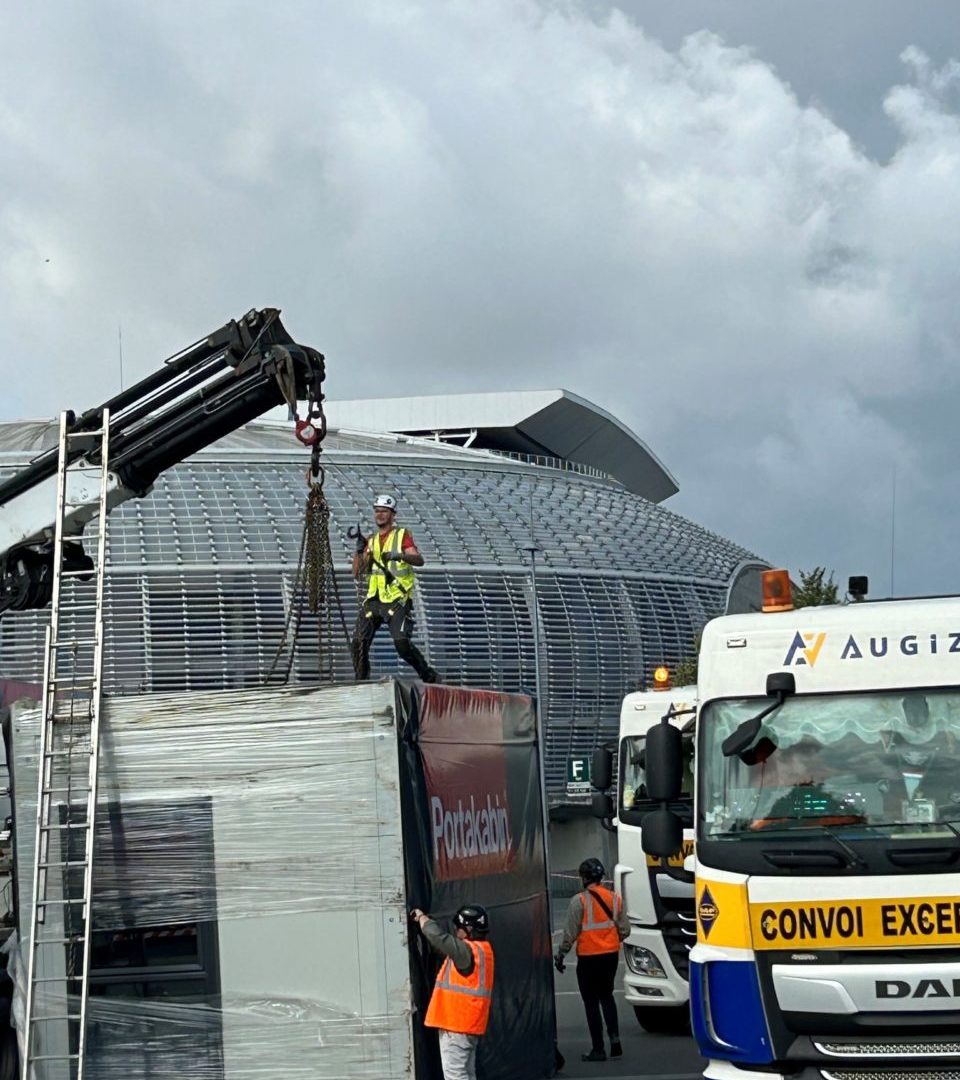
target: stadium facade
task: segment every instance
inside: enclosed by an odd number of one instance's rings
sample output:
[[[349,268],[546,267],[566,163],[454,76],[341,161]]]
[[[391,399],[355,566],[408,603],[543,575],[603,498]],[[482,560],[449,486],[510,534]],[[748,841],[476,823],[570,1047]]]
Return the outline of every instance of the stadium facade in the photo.
[[[330,408],[332,426],[324,447],[325,484],[338,589],[347,629],[352,629],[359,594],[350,574],[348,528],[359,523],[369,532],[373,494],[390,491],[400,499],[400,522],[411,529],[427,561],[416,592],[417,639],[446,682],[533,693],[537,666],[534,605],[538,614],[541,700],[546,731],[546,776],[552,801],[563,801],[566,760],[616,736],[621,696],[641,684],[658,663],[674,665],[687,655],[702,624],[730,606],[750,606],[759,558],[658,504],[677,488],[672,478],[640,440],[602,410],[561,390],[543,396],[485,395],[396,403],[345,403]],[[303,524],[306,453],[293,439],[289,422],[262,421],[237,432],[160,477],[149,496],[120,506],[110,517],[105,686],[110,694],[248,687],[289,668],[292,682],[351,680],[350,649],[333,599],[320,619],[304,615],[295,647],[277,657],[291,613]],[[11,612],[0,621],[0,680],[41,681],[45,614]],[[56,442],[56,426],[46,421],[0,424],[0,476]],[[384,629],[371,653],[373,675],[409,670],[399,663]],[[391,433],[356,430],[365,414]]]

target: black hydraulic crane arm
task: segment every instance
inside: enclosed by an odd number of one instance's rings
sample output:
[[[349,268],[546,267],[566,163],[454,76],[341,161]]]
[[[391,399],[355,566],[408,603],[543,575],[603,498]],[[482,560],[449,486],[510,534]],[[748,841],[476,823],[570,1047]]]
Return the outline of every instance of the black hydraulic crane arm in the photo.
[[[84,413],[71,424],[71,431],[97,430],[105,408],[111,409],[111,449],[109,467],[134,494],[143,495],[161,472],[285,401],[293,407],[298,400],[321,402],[325,358],[314,349],[297,344],[284,329],[276,309],[253,310],[168,359],[161,369],[97,407]],[[58,451],[54,448],[36,457],[30,465],[0,484],[0,506],[56,472]]]
[[[105,408],[110,410],[109,471],[117,477],[117,494],[113,503],[144,495],[162,472],[278,405],[287,403],[298,418],[298,437],[309,445],[323,435],[310,420],[322,416],[324,357],[315,349],[296,343],[283,326],[277,309],[253,310],[169,358],[159,370],[95,408],[77,417],[67,414],[71,432],[100,429]],[[53,527],[54,500],[49,502],[49,513],[38,508],[35,490],[57,474],[59,451],[55,448],[40,454],[27,466],[0,483],[0,609],[44,606],[49,592],[38,579],[28,590],[22,578],[45,577],[46,550]],[[77,449],[72,456],[100,464],[98,454]],[[299,422],[297,401],[307,401],[306,420]],[[16,523],[4,532],[4,516]],[[9,537],[21,537],[15,545]]]

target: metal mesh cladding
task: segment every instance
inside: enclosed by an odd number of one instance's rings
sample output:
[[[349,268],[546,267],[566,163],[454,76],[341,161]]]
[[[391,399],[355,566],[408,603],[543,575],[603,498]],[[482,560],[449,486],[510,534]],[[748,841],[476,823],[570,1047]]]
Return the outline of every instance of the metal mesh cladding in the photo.
[[[426,560],[415,595],[415,639],[447,683],[533,693],[535,686],[534,598],[529,548],[536,545],[546,775],[549,790],[564,790],[566,760],[616,736],[622,694],[637,688],[657,664],[673,665],[689,654],[696,633],[707,619],[721,613],[738,568],[757,561],[749,552],[606,479],[506,459],[423,440],[330,432],[323,453],[330,548],[327,594],[337,585],[347,628],[353,625],[359,600],[350,575],[348,527],[371,521],[371,500],[380,489],[398,493],[400,523],[411,530]],[[297,579],[303,527],[305,453],[290,447],[290,432],[254,425],[161,476],[149,497],[124,504],[111,515],[105,678],[109,694],[250,687],[262,684],[305,593]],[[320,616],[305,610],[289,673],[292,682],[350,682],[354,672],[336,604],[326,603]],[[0,620],[0,677],[29,682],[41,679],[44,613],[15,613]],[[382,631],[371,650],[372,676],[408,672]],[[317,563],[309,587],[316,591],[325,569]],[[0,454],[0,471],[12,459]],[[322,634],[332,645],[322,653]]]

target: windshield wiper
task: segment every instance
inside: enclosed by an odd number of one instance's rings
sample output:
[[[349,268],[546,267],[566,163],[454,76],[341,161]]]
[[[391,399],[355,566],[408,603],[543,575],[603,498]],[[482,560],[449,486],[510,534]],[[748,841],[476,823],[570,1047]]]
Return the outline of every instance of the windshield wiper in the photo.
[[[857,867],[861,869],[867,869],[868,865],[867,861],[853,848],[848,844],[829,827],[820,826],[820,831],[836,843],[846,854],[849,860],[849,865]]]
[[[960,840],[960,831],[949,821],[943,820],[945,821],[939,821],[933,824],[944,825]]]
[[[882,822],[866,822],[854,825],[840,826],[846,828],[854,828],[874,830],[885,829],[919,829],[915,836],[932,835],[924,830],[931,828],[942,828],[947,830],[960,840],[960,829],[956,828],[950,821],[942,820],[929,822],[904,822],[900,821]]]
[[[832,827],[816,824],[817,818],[793,819],[798,821],[803,820],[811,824],[795,827],[767,828],[753,832],[748,824],[744,829],[736,830],[739,839],[748,834],[759,839],[768,839],[772,836],[813,843],[823,836],[833,841],[846,857],[847,865],[861,869],[867,869],[868,865],[861,855],[835,832]],[[797,865],[807,862],[813,865],[814,852],[798,853]],[[771,858],[765,852],[765,857]]]

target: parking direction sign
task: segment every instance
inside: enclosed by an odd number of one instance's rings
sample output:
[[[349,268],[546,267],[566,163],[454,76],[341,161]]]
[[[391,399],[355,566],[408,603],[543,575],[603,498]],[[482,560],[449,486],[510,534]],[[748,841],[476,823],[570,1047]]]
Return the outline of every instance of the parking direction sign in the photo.
[[[590,778],[590,757],[586,755],[568,756],[566,772],[566,789],[568,795],[579,794],[589,794],[592,789]]]

